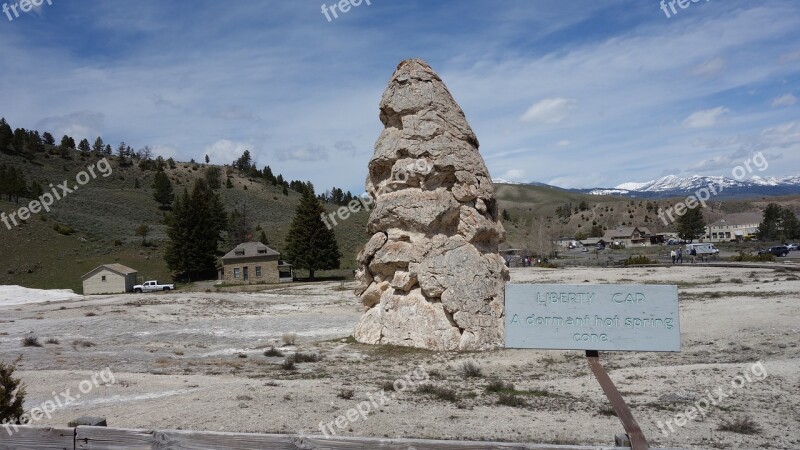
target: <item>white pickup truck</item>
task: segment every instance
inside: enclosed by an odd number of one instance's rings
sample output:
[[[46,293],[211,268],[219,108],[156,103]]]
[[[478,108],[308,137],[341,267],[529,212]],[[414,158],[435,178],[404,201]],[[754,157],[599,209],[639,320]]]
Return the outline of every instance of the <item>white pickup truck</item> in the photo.
[[[147,281],[141,285],[135,285],[133,288],[134,292],[139,293],[145,292],[162,291],[168,291],[176,289],[174,284],[161,284],[156,280],[152,281]]]

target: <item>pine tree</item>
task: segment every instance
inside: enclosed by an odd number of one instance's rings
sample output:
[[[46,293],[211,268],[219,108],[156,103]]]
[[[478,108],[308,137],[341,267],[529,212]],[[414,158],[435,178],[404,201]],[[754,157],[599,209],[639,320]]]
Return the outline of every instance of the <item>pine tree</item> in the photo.
[[[69,136],[65,135],[64,135],[61,140],[61,147],[68,149],[75,149],[75,142],[73,138]]]
[[[51,133],[47,132],[45,132],[42,136],[42,137],[44,144],[52,146],[55,145],[55,140]]]
[[[0,152],[9,152],[11,149],[11,142],[14,136],[10,125],[6,122],[4,118],[0,118]]]
[[[687,208],[685,214],[677,218],[675,223],[678,237],[690,243],[694,240],[705,236],[706,230],[706,223],[700,206],[696,206],[695,208]]]
[[[172,184],[170,181],[168,176],[162,171],[158,171],[154,178],[153,188],[155,189],[153,196],[156,201],[161,204],[161,209],[166,209],[173,201],[175,197]]]
[[[305,189],[288,234],[285,253],[285,258],[293,264],[295,269],[304,269],[309,271],[309,276],[313,281],[316,270],[331,270],[339,268],[341,255],[333,230],[327,228],[320,217],[325,211],[314,193],[313,189]]]
[[[165,251],[165,259],[169,267],[179,279],[197,280],[204,276],[213,276],[216,271],[216,263],[219,244],[222,240],[222,235],[227,223],[227,216],[219,196],[209,188],[203,179],[198,179],[190,195],[186,190],[178,196],[173,206],[173,212],[167,216],[167,234],[170,240]]]
[[[88,140],[84,138],[80,142],[78,146],[78,149],[84,154],[88,154],[91,150],[90,144],[89,144]]]
[[[261,230],[260,236],[258,241],[267,246],[269,246],[269,243],[266,235],[264,230]]]
[[[25,387],[20,379],[13,376],[16,369],[16,364],[21,360],[21,356],[13,363],[8,365],[0,361],[0,423],[5,424],[20,424],[22,417],[25,413],[24,406],[26,391]]]
[[[106,144],[104,151],[103,150],[104,155],[109,156],[111,156],[113,152],[112,148],[110,144]]]
[[[234,186],[230,177],[228,177],[226,181],[226,188],[228,189],[232,189]]]
[[[104,142],[102,138],[98,136],[95,141],[93,146],[92,149],[94,153],[99,154],[103,153],[105,146]]]
[[[210,163],[210,159],[207,153],[205,156],[205,163],[208,164]]]
[[[762,240],[775,241],[784,241],[800,237],[800,223],[795,215],[790,209],[781,207],[780,205],[773,203],[769,203],[764,211],[763,218],[758,231],[758,238]]]

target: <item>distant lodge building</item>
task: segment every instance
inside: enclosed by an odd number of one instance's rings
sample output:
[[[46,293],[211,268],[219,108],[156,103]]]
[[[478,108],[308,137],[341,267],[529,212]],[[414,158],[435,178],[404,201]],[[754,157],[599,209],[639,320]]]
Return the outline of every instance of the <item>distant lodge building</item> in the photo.
[[[740,241],[751,239],[755,239],[761,221],[763,217],[761,212],[746,212],[730,214],[707,226],[705,238],[706,242],[717,242]]]
[[[666,233],[654,234],[646,227],[637,227],[621,227],[607,230],[603,237],[595,237],[584,239],[579,242],[586,247],[605,246],[614,244],[625,246],[642,246],[657,245],[663,243],[668,236]]]
[[[83,292],[84,295],[114,294],[121,293],[132,292],[135,284],[136,286],[138,271],[120,264],[106,264],[98,267],[82,276]]]
[[[222,257],[222,265],[218,270],[219,280],[229,284],[244,284],[289,282],[293,281],[292,265],[279,260],[280,254],[262,243],[250,241],[241,244]]]

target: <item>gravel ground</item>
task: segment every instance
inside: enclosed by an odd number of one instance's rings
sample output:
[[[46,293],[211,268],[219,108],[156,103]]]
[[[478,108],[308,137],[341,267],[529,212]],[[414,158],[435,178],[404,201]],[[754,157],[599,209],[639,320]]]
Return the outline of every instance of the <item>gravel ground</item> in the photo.
[[[323,430],[348,435],[608,445],[622,429],[579,351],[502,350],[480,353],[441,353],[393,347],[373,347],[354,343],[348,337],[362,311],[348,286],[337,282],[288,286],[251,293],[190,292],[88,297],[24,305],[0,306],[0,360],[9,362],[22,355],[18,374],[28,386],[26,408],[32,408],[66,392],[75,399],[37,423],[62,425],[81,415],[102,415],[115,427],[322,434]],[[797,348],[800,278],[792,272],[770,269],[715,268],[686,265],[679,267],[615,269],[583,268],[547,270],[531,268],[512,269],[513,283],[678,283],[681,302],[682,353],[601,353],[602,360],[653,445],[690,448],[800,448],[800,355]],[[706,415],[670,429],[663,424],[719,388],[732,393],[708,408]],[[263,355],[271,347],[287,356],[296,353],[321,355],[321,361],[298,363],[293,371],[282,368],[285,357]],[[754,435],[720,430],[722,423],[748,417],[758,427]],[[360,405],[364,413],[340,428],[332,421]],[[466,378],[461,368],[466,361],[480,367],[480,376]],[[504,381],[506,396],[486,390],[491,381]],[[37,336],[43,347],[22,347],[22,338]],[[749,432],[745,421],[730,428]]]

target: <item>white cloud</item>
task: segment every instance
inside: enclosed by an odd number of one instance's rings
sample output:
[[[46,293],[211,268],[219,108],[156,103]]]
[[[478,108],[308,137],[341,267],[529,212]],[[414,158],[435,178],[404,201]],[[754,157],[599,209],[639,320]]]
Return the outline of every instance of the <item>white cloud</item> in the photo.
[[[523,181],[526,175],[526,171],[522,169],[511,169],[502,174],[502,178],[512,181]]]
[[[558,144],[555,144],[559,147],[566,147],[571,145],[571,141],[567,140],[562,140],[556,143]]]
[[[692,75],[699,76],[714,76],[722,72],[725,68],[727,64],[726,60],[721,57],[717,57],[710,60],[704,62],[694,67],[690,72]]]
[[[279,161],[288,161],[292,160],[308,162],[328,159],[328,150],[322,146],[308,144],[304,146],[294,146],[276,150],[275,155]]]
[[[792,94],[790,93],[779,97],[775,98],[770,106],[774,107],[785,107],[795,105],[798,99]]]
[[[720,106],[716,108],[694,112],[683,121],[683,125],[690,128],[707,128],[716,125],[719,119],[722,115],[730,112],[729,109]]]
[[[239,142],[226,139],[220,139],[210,146],[206,148],[205,153],[209,156],[212,163],[217,164],[230,164],[241,156],[245,150],[250,150],[252,156],[254,147],[252,143],[246,142]]]
[[[36,124],[36,128],[41,132],[49,131],[54,136],[57,141],[64,135],[68,135],[77,141],[84,138],[93,142],[96,137],[100,135],[104,127],[105,116],[103,114],[89,111],[81,111],[59,116],[52,116],[44,118]]]
[[[780,56],[779,61],[782,63],[789,63],[791,62],[800,61],[800,50],[784,54]]]
[[[576,106],[577,102],[575,99],[559,98],[547,98],[533,104],[520,118],[521,122],[555,124],[563,121]]]

